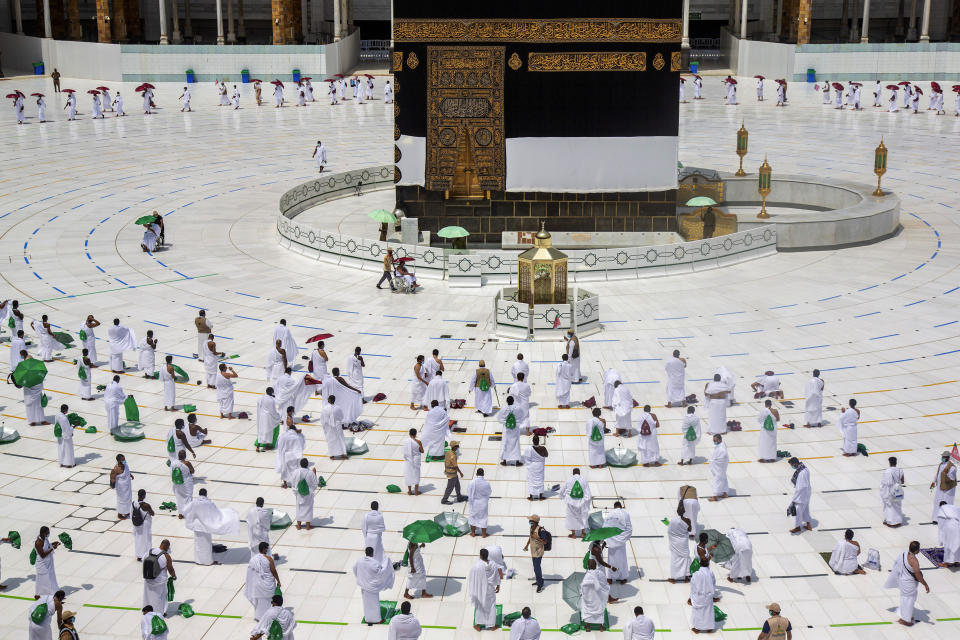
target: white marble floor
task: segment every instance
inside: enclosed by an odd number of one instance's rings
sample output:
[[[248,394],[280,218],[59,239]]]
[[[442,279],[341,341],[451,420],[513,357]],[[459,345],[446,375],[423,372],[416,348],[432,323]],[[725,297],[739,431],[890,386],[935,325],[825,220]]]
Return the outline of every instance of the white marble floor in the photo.
[[[575,402],[599,394],[602,369],[617,367],[641,403],[650,402],[661,419],[662,468],[584,470],[600,506],[624,496],[635,526],[629,554],[634,580],[613,592],[624,599],[609,608],[614,628],[621,628],[634,605],[642,604],[667,639],[690,637],[687,586],[667,584],[668,554],[662,518],[673,511],[677,487],[690,482],[709,494],[708,466],[678,467],[681,409],[665,409],[663,359],[676,347],[689,358],[689,391],[702,396],[702,382],[722,363],[738,373],[741,404],[730,411],[745,430],[729,436],[732,500],[703,504],[701,523],[721,531],[735,525],[752,534],[757,581],[731,586],[717,567],[727,638],[755,638],[769,601],[779,601],[801,638],[954,637],[960,624],[960,589],[955,573],[920,559],[932,592],[918,599],[918,625],[908,631],[895,624],[896,592],[881,589],[886,570],[910,540],[937,547],[929,485],[941,450],[957,440],[960,340],[957,226],[960,156],[953,143],[960,129],[956,118],[828,109],[807,85],[791,84],[789,108],[749,100],[737,107],[721,105],[718,79],[708,78],[704,101],[681,105],[681,160],[685,165],[733,169],[735,132],[743,121],[751,134],[746,169],[754,172],[766,153],[775,172],[831,176],[872,183],[872,152],[882,136],[891,151],[885,185],[903,198],[902,233],[880,244],[840,251],[783,254],[719,270],[659,279],[591,285],[603,296],[604,332],[583,342],[585,384],[573,387]],[[477,359],[484,358],[502,383],[519,350],[533,365],[535,424],[555,426],[547,484],[561,483],[573,466],[585,467],[584,409],[556,410],[551,374],[561,346],[491,340],[490,288],[465,292],[427,281],[421,294],[405,297],[374,289],[374,275],[307,261],[278,247],[273,229],[278,199],[285,190],[316,175],[310,154],[318,136],[329,146],[330,171],[389,162],[393,111],[382,104],[253,108],[246,93],[239,111],[218,108],[212,86],[194,89],[194,113],[181,114],[174,100],[180,86],[160,85],[158,115],[142,116],[127,86],[129,117],[91,122],[84,93],[81,120],[67,123],[45,80],[0,81],[1,88],[47,92],[54,122],[17,126],[9,111],[0,125],[5,152],[0,177],[0,298],[19,298],[29,319],[48,313],[53,324],[73,332],[88,312],[107,322],[117,316],[141,334],[153,328],[164,351],[196,378],[194,315],[207,308],[223,349],[238,356],[238,406],[251,412],[264,385],[263,366],[274,322],[286,318],[299,342],[321,330],[336,334],[327,342],[333,363],[341,366],[356,344],[367,354],[367,393],[386,392],[386,401],[365,405],[371,453],[345,462],[330,462],[320,428],[306,425],[307,453],[330,484],[317,495],[317,529],[274,532],[284,592],[300,623],[297,638],[386,638],[386,628],[361,626],[360,598],[350,568],[361,553],[360,519],[370,500],[379,500],[387,522],[387,554],[400,559],[404,524],[441,511],[442,470],[436,462],[424,467],[425,496],[388,495],[385,485],[403,482],[398,443],[423,420],[406,406],[413,356],[440,348],[455,397],[467,397],[465,387]],[[116,453],[122,450],[153,505],[172,499],[163,439],[174,417],[163,412],[159,383],[128,372],[122,386],[137,398],[148,439],[124,445],[104,434],[104,404],[79,402],[72,349],[51,367],[46,383],[51,409],[66,401],[101,431],[75,434],[79,466],[59,469],[51,427],[27,427],[18,390],[0,384],[1,419],[23,436],[0,450],[0,530],[19,530],[28,544],[42,524],[71,534],[75,550],[56,553],[57,573],[85,638],[132,638],[137,633],[142,585],[128,522],[117,522],[106,474]],[[493,485],[490,540],[445,538],[428,547],[426,563],[433,600],[413,602],[428,639],[473,636],[465,576],[483,544],[500,544],[518,576],[503,585],[499,598],[507,613],[529,604],[551,638],[574,612],[561,600],[558,580],[579,568],[585,545],[562,537],[564,507],[556,497],[532,506],[525,499],[524,470],[495,466],[499,444],[488,439],[499,426],[466,409],[453,413],[467,429],[462,460],[468,477],[482,464]],[[864,413],[859,434],[871,457],[841,458],[834,410],[824,430],[779,430],[779,447],[805,459],[812,472],[814,533],[788,534],[789,466],[757,464],[757,405],[746,391],[751,378],[769,368],[778,372],[795,407],[782,409],[785,422],[802,422],[802,387],[814,366],[824,371],[828,408],[856,397]],[[154,539],[170,538],[179,571],[177,595],[206,616],[170,619],[171,638],[241,638],[252,627],[252,608],[243,596],[246,532],[219,540],[230,548],[221,567],[194,566],[190,532],[170,514],[154,522]],[[198,452],[198,475],[214,500],[243,514],[259,495],[271,506],[291,508],[292,492],[279,488],[272,455],[253,452],[254,421],[218,420],[213,391],[182,384],[177,401],[195,404],[214,441]],[[23,638],[34,580],[26,549],[1,545],[0,559],[7,588],[0,600],[0,636]],[[820,557],[851,526],[863,547],[879,549],[885,571],[850,577],[834,576]],[[877,488],[889,454],[905,468],[907,527],[883,528]],[[539,512],[557,542],[543,564],[549,587],[535,595],[530,564],[522,549],[527,514]],[[151,256],[141,252],[135,218],[154,209],[166,215],[168,248]],[[100,83],[68,80],[63,85],[82,92]],[[383,599],[398,600],[401,576]]]

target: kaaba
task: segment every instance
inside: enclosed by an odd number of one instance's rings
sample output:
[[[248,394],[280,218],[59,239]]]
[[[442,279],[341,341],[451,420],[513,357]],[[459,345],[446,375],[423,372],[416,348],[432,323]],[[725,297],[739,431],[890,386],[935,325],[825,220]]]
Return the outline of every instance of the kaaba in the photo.
[[[499,0],[471,3],[430,0],[393,0],[395,103],[394,153],[397,206],[419,221],[419,228],[434,233],[444,226],[459,225],[471,233],[471,242],[499,244],[504,231],[535,232],[543,220],[554,231],[625,232],[676,231],[678,104],[682,0],[509,1]]]

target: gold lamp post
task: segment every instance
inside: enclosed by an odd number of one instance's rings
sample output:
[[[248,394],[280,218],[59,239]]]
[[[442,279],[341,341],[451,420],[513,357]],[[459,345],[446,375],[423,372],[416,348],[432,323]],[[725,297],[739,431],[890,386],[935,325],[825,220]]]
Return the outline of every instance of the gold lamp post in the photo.
[[[772,169],[765,156],[763,164],[759,167],[758,191],[762,198],[762,209],[756,218],[766,219],[770,217],[765,208],[765,202],[771,191],[771,179]]]
[[[737,132],[737,141],[736,152],[740,160],[740,164],[739,168],[735,174],[738,177],[742,177],[747,175],[743,169],[743,158],[747,155],[748,149],[748,132],[745,128],[743,121],[741,127]]]
[[[874,172],[877,176],[878,182],[877,188],[872,195],[877,196],[884,196],[885,194],[881,188],[881,178],[886,172],[888,151],[881,138],[881,142],[875,150],[875,161]]]
[[[544,223],[541,223],[541,229],[535,236],[535,246],[518,255],[518,300],[531,306],[538,304],[562,304],[567,302],[567,279],[568,259],[567,255],[553,248],[550,233],[545,230]]]

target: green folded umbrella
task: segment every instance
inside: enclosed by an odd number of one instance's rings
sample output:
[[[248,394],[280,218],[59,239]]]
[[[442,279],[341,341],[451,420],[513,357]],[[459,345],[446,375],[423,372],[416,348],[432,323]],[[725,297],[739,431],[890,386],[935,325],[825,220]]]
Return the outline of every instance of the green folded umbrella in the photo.
[[[167,585],[167,601],[172,601],[175,595],[175,589],[174,580],[172,576],[168,578]]]
[[[389,493],[398,493],[402,492],[402,489],[398,486],[394,484],[389,484],[385,487]]]
[[[97,428],[94,426],[88,426],[83,432],[89,434],[93,434],[97,433]]]
[[[722,622],[729,616],[721,610],[714,604],[714,610],[715,622]]]
[[[8,536],[10,543],[15,549],[20,549],[21,545],[21,537],[18,531],[9,531]]]
[[[139,409],[133,396],[129,394],[123,403],[125,411],[125,419],[129,422],[139,422]]]
[[[581,625],[578,623],[567,623],[560,628],[561,631],[568,635],[573,635],[581,630]]]
[[[448,226],[440,229],[437,233],[438,237],[451,239],[456,238],[468,237],[471,234],[466,230],[459,226]]]
[[[183,409],[185,413],[192,413],[196,412],[197,408],[195,405],[189,404],[183,404]]]
[[[444,529],[436,522],[432,520],[417,520],[404,527],[402,537],[410,542],[417,543],[429,543],[439,539],[444,536]]]
[[[76,426],[83,427],[87,425],[87,421],[76,413],[72,412],[67,414],[68,423],[72,426]]]
[[[32,387],[42,383],[47,373],[47,369],[44,363],[40,360],[31,358],[20,362],[16,367],[12,375],[14,383],[21,387]]]
[[[369,452],[369,448],[365,440],[347,435],[345,438],[346,451],[349,456],[360,455]]]
[[[623,533],[622,529],[615,527],[603,527],[589,531],[581,540],[588,542],[605,540],[614,537]]]
[[[173,511],[177,510],[175,501],[171,501],[167,502],[161,502],[160,509],[163,510],[169,510]]]
[[[145,435],[142,424],[133,422],[124,422],[115,429],[110,432],[115,440],[122,442],[130,442],[144,439]]]
[[[176,382],[181,383],[187,382],[189,379],[189,375],[181,368],[177,365],[172,365],[174,370],[174,378]]]
[[[3,425],[0,428],[0,445],[5,444],[9,444],[17,441],[20,437],[19,432],[14,428]]]
[[[52,336],[60,343],[65,347],[68,348],[71,346],[74,341],[73,337],[69,333],[65,332],[52,332]]]
[[[156,220],[155,216],[148,215],[146,216],[142,216],[135,220],[134,224],[138,225],[153,224]]]
[[[178,608],[179,612],[184,619],[189,618],[195,615],[194,611],[189,603],[182,603]]]
[[[711,198],[704,196],[698,196],[688,200],[685,204],[685,206],[692,207],[697,207],[712,206],[717,205],[717,202]]]
[[[376,222],[389,224],[396,223],[397,221],[396,217],[388,211],[383,209],[378,209],[368,213],[368,217]]]
[[[41,406],[42,408],[46,408],[48,406],[49,400],[48,396],[45,393],[41,395]]]
[[[69,534],[65,532],[61,532],[58,536],[58,538],[63,545],[65,547],[69,550],[72,550],[73,546],[72,540]]]
[[[516,611],[503,616],[503,624],[508,627],[510,626],[518,619],[522,616],[522,612]]]

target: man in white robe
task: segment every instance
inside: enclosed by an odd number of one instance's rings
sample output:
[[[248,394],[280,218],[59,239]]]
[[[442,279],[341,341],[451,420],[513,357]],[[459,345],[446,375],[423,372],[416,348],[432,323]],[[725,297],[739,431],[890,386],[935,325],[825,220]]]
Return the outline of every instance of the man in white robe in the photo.
[[[561,362],[557,364],[555,371],[555,394],[559,409],[570,409],[570,394],[572,382],[576,382],[575,372],[569,362],[568,354],[564,353]]]
[[[323,341],[319,341],[315,350],[310,353],[310,364],[309,369],[315,378],[321,380],[328,374],[328,366],[327,364],[329,359],[325,351]]]
[[[847,529],[843,539],[838,540],[831,553],[828,563],[832,570],[837,574],[841,575],[864,574],[864,570],[858,565],[858,556],[861,551],[860,544],[854,540],[854,533],[852,529]]]
[[[350,383],[340,375],[339,368],[334,367],[331,371],[332,375],[325,377],[320,392],[322,396],[328,398],[333,395],[336,399],[335,405],[343,412],[342,421],[344,425],[351,425],[356,423],[363,410],[363,400],[361,391]]]
[[[691,537],[696,537],[699,529],[698,518],[701,508],[698,497],[698,493],[695,487],[691,485],[682,485],[678,490],[678,513],[685,517],[689,521],[690,527]]]
[[[471,568],[468,577],[468,588],[471,601],[474,607],[474,629],[478,632],[482,629],[493,630],[497,629],[496,614],[496,594],[500,591],[497,583],[498,569],[489,559],[488,549],[480,549],[479,558]]]
[[[35,568],[35,585],[34,590],[35,596],[42,596],[54,594],[59,590],[55,567],[54,553],[60,545],[59,541],[49,541],[50,529],[46,526],[42,526],[39,531],[39,535],[34,542],[33,549],[36,553]]]
[[[880,496],[883,509],[883,521],[886,526],[893,528],[900,526],[904,521],[902,506],[904,493],[903,488],[905,477],[903,471],[897,467],[897,457],[889,457],[888,461],[889,467],[883,471],[880,487]]]
[[[795,520],[795,526],[789,533],[800,533],[803,529],[812,530],[812,524],[809,506],[812,493],[812,489],[809,470],[794,456],[789,462],[794,471],[791,481],[795,488],[792,499],[792,503],[796,511]]]
[[[9,366],[10,372],[14,371],[19,363],[26,357],[23,354],[27,351],[23,330],[16,330],[15,335],[11,338],[9,360]]]
[[[347,376],[351,385],[359,392],[361,399],[363,398],[364,386],[364,381],[363,370],[365,366],[365,362],[361,354],[361,347],[355,347],[354,354],[347,359]]]
[[[919,567],[917,555],[920,551],[920,543],[916,541],[911,541],[907,550],[900,555],[894,563],[890,573],[884,584],[884,588],[898,588],[900,593],[898,612],[900,624],[909,627],[914,625],[913,614],[918,592],[918,584],[923,584],[927,594],[930,590]]]
[[[164,364],[160,366],[159,378],[162,383],[162,391],[164,407],[165,411],[176,411],[176,390],[175,371],[173,368],[173,355],[165,355]],[[88,372],[87,389],[89,389],[89,374]]]
[[[624,625],[624,640],[654,640],[655,632],[655,624],[649,617],[645,616],[641,606],[636,606],[634,609],[635,618]]]
[[[933,499],[933,522],[937,521],[940,502],[954,504],[957,480],[957,469],[949,451],[944,451],[941,455],[941,462],[938,467],[934,480],[929,487],[934,490]]]
[[[424,451],[424,446],[422,442],[417,439],[417,431],[414,427],[409,430],[409,438],[405,440],[401,446],[402,455],[404,463],[404,477],[406,485],[408,488],[408,495],[420,495],[419,486],[421,475],[421,462]]]
[[[714,448],[710,461],[710,468],[712,480],[713,496],[709,498],[709,501],[715,501],[728,497],[728,491],[727,470],[729,462],[729,458],[726,445],[722,440],[722,436],[718,434],[713,436]]]
[[[381,619],[379,599],[379,592],[393,587],[394,579],[394,574],[389,558],[384,558],[383,562],[378,562],[374,557],[374,551],[372,547],[366,547],[365,556],[356,562],[352,568],[361,592],[363,611],[363,621],[370,626],[380,623]]]
[[[632,413],[635,403],[629,388],[618,379],[613,382],[614,391],[613,392],[612,405],[616,418],[617,426],[615,434],[629,436],[632,431]]]
[[[148,330],[146,337],[139,343],[138,365],[138,369],[143,372],[144,376],[151,379],[156,371],[156,351],[158,340],[153,338],[153,330]]]
[[[603,389],[604,397],[602,407],[609,410],[613,410],[613,401],[615,389],[614,387],[614,383],[621,380],[620,374],[615,368],[609,368],[604,372],[603,383]]]
[[[46,425],[51,424],[45,419],[44,409],[42,405],[42,400],[44,393],[43,380],[34,386],[23,386],[22,390],[23,394],[23,399],[27,421],[30,426]],[[26,349],[20,349],[21,361],[33,358],[27,353]]]
[[[116,454],[116,461],[117,463],[110,473],[110,483],[115,487],[116,501],[116,510],[119,519],[125,519],[130,516],[132,505],[132,482],[133,476],[123,454]]]
[[[371,510],[364,515],[361,524],[361,532],[364,538],[364,543],[366,547],[370,547],[374,549],[374,557],[378,562],[382,562],[384,557],[384,551],[382,537],[385,530],[385,524],[383,516],[379,511],[379,502],[373,501],[370,505]]]
[[[690,563],[689,541],[690,535],[693,531],[690,522],[685,516],[678,513],[677,517],[671,519],[668,526],[667,534],[670,557],[670,565],[668,582],[673,583],[677,581],[687,582],[690,577],[689,571]]]
[[[429,375],[424,362],[424,356],[418,355],[413,370],[413,377],[411,381],[411,401],[410,408],[415,411],[425,408],[424,397],[429,381],[428,377]]]
[[[730,528],[727,533],[728,538],[734,551],[734,555],[727,561],[726,565],[729,571],[728,581],[733,582],[739,579],[743,579],[747,584],[751,584],[753,571],[752,562],[752,545],[746,532],[738,528]]]
[[[939,508],[937,523],[939,542],[943,549],[943,560],[938,566],[946,568],[960,566],[960,508],[944,503]]]
[[[468,511],[468,519],[471,537],[475,537],[478,528],[483,538],[487,538],[488,514],[489,499],[492,493],[491,486],[484,477],[484,471],[482,467],[476,470],[476,475],[467,485]]]
[[[571,475],[565,482],[560,491],[560,496],[565,505],[565,526],[571,531],[569,538],[582,537],[576,533],[585,534],[592,496],[589,486],[585,478],[581,477],[579,468],[574,468]]]
[[[726,412],[728,405],[728,397],[730,394],[728,387],[721,379],[721,374],[718,373],[714,375],[713,381],[707,383],[704,388],[705,403],[708,409],[708,433],[713,434],[723,434],[727,432],[727,427]]]
[[[273,558],[269,555],[269,543],[260,541],[256,553],[252,554],[247,567],[244,595],[254,607],[254,619],[259,621],[268,608],[276,589],[281,586]]]
[[[96,363],[97,359],[95,328],[101,325],[91,313],[82,324],[79,331],[84,333],[80,336],[82,347],[88,349],[88,354],[92,362]]]
[[[137,500],[132,506],[134,512],[134,516],[131,521],[134,540],[135,556],[139,562],[147,555],[152,547],[152,521],[155,514],[150,504],[146,502],[146,491],[140,488],[137,495]],[[136,511],[140,511],[141,524],[136,524],[137,520]]]
[[[411,607],[410,603],[405,601],[400,605],[400,612],[391,618],[388,630],[388,640],[418,640],[422,633],[421,625],[417,619],[411,612]]]
[[[780,415],[778,410],[772,407],[772,400],[766,399],[763,406],[758,415],[757,420],[759,428],[758,461],[762,463],[766,463],[775,462],[777,458],[777,423],[780,419]]]
[[[518,374],[523,373],[525,379],[529,377],[529,370],[530,372],[529,364],[525,361],[522,353],[518,353],[515,361],[511,368],[511,373],[515,382],[519,379]]]
[[[314,512],[314,498],[319,482],[315,468],[309,468],[308,458],[300,458],[298,467],[291,475],[289,484],[294,493],[296,507],[295,526],[299,531],[303,525],[308,530],[312,529],[312,523]]]
[[[264,507],[264,498],[258,497],[255,502],[255,505],[250,508],[246,514],[245,519],[247,524],[248,534],[248,546],[253,556],[259,553],[259,547],[261,542],[270,544],[270,528],[272,516],[272,510]]]
[[[153,634],[154,619],[158,619],[162,621],[163,616],[155,612],[152,606],[148,605],[141,609],[142,615],[140,621],[141,640],[168,640],[169,636],[169,627],[159,634]]]
[[[603,628],[605,620],[606,605],[610,599],[610,589],[604,569],[598,566],[597,561],[591,557],[588,564],[588,568],[581,582],[580,617],[586,631],[591,631],[591,625],[598,625]]]
[[[219,406],[220,418],[233,419],[232,415],[234,407],[234,384],[231,380],[238,377],[234,369],[221,362],[218,367],[218,373],[216,379],[216,394]]]
[[[425,391],[423,401],[426,406],[432,406],[432,402],[436,400],[440,406],[445,409],[449,408],[450,396],[448,382],[442,378],[443,371],[437,371],[430,380]]]
[[[294,630],[297,624],[293,611],[283,608],[283,595],[277,594],[272,596],[271,605],[260,618],[258,623],[251,632],[251,640],[268,640],[275,622],[279,626],[281,635],[279,640],[294,640]]]
[[[733,406],[736,402],[735,397],[735,387],[737,378],[733,372],[726,366],[721,366],[716,369],[715,374],[719,374],[721,377],[721,381],[728,392],[727,401],[727,407]]]
[[[340,408],[336,406],[336,396],[330,396],[321,413],[321,422],[327,444],[328,456],[334,460],[345,460],[348,458],[346,450],[346,445],[343,430],[343,412]]]
[[[674,350],[671,358],[669,358],[665,364],[665,370],[667,379],[666,390],[668,408],[682,406],[686,405],[685,384],[685,371],[687,363],[685,358],[680,358],[680,350]]]
[[[277,340],[274,346],[269,350],[265,367],[265,373],[267,384],[276,384],[277,380],[285,371],[287,367],[292,367],[292,363],[289,363],[285,352],[283,348],[281,340]]]
[[[207,319],[205,310],[198,310],[198,315],[194,320],[195,326],[197,330],[197,359],[202,362],[205,358],[205,346],[212,332],[212,324]]]
[[[658,437],[657,433],[660,426],[657,416],[651,412],[651,405],[645,405],[642,412],[637,421],[637,426],[639,434],[638,441],[638,449],[640,456],[640,462],[646,467],[661,465],[660,458],[660,451]]]
[[[211,565],[220,563],[213,560],[213,545],[212,538],[214,534],[221,535],[236,534],[239,530],[239,516],[235,510],[218,508],[207,496],[206,488],[200,488],[197,497],[186,506],[183,513],[185,527],[194,532],[195,547],[194,560],[197,565]]]
[[[214,335],[210,334],[207,341],[204,346],[204,356],[203,360],[205,377],[207,388],[215,389],[219,362],[219,358],[224,356],[225,353],[217,351]]]
[[[531,385],[526,382],[526,374],[521,371],[516,374],[516,379],[508,388],[508,395],[514,398],[516,410],[515,414],[518,421],[517,427],[522,430],[528,435],[530,435],[530,425],[529,421],[530,405],[530,398],[532,394],[532,390]]]
[[[511,463],[515,465],[522,465],[519,438],[520,426],[523,422],[512,396],[507,396],[506,404],[497,414],[496,419],[502,426],[500,457],[501,464],[506,465]]]
[[[121,324],[119,319],[114,319],[113,324],[108,331],[110,354],[110,369],[115,373],[122,373],[124,369],[123,360],[123,352],[135,350],[137,346],[136,338],[133,330]]]
[[[259,454],[262,450],[273,448],[275,437],[279,438],[278,428],[282,419],[277,405],[273,387],[267,387],[264,395],[259,398],[257,404],[257,435],[256,450]]]
[[[298,349],[297,344],[287,324],[285,319],[281,319],[275,327],[271,344],[275,345],[279,340],[286,355],[287,361],[287,366],[292,367],[294,362],[298,359]]]
[[[712,632],[715,628],[714,604],[716,589],[716,579],[709,565],[709,559],[703,559],[697,572],[693,574],[690,583],[690,596],[688,603],[692,606],[691,621],[691,627],[694,632]]]
[[[575,335],[573,329],[568,329],[567,334],[565,351],[570,365],[572,377],[571,378],[573,383],[580,383],[583,379],[581,373],[581,359],[579,338]]]
[[[292,368],[288,367],[276,380],[275,389],[276,405],[282,420],[286,413],[288,407],[293,407],[295,412],[303,409],[312,392],[306,389],[306,375],[293,376]]]
[[[495,382],[491,372],[487,369],[483,360],[480,360],[479,365],[471,379],[470,386],[474,394],[474,402],[477,412],[482,414],[485,418],[493,412],[493,391]]]
[[[849,407],[841,408],[841,414],[838,421],[842,436],[842,452],[845,457],[852,457],[857,455],[858,451],[857,425],[860,415],[860,410],[856,408],[857,401],[854,399],[849,399]]]
[[[55,431],[58,426],[61,434],[57,439],[58,461],[61,467],[72,468],[75,464],[75,456],[73,440],[73,429],[67,417],[68,405],[64,404],[60,406],[60,411],[55,418]]]
[[[509,640],[540,640],[541,636],[541,628],[537,620],[532,617],[532,613],[530,607],[524,607],[521,612],[521,617],[515,620],[510,628]]]
[[[823,393],[825,385],[824,381],[820,377],[820,371],[814,368],[812,377],[807,383],[805,390],[805,427],[822,427],[822,415]]]
[[[183,513],[187,505],[193,500],[194,472],[192,464],[186,460],[186,450],[180,450],[178,453],[178,460],[171,465],[171,474],[174,498],[175,498],[179,519],[183,519]],[[177,482],[177,475],[182,478],[182,482]],[[174,473],[179,470],[179,474]]]
[[[177,576],[170,552],[170,541],[164,538],[158,547],[150,550],[149,555],[155,556],[159,565],[159,571],[154,578],[144,578],[143,597],[143,605],[152,607],[152,610],[162,616],[166,617],[167,601],[167,587],[168,577],[177,580]]]
[[[689,406],[685,415],[682,421],[681,428],[682,437],[681,444],[680,465],[688,464],[692,464],[696,453],[696,447],[699,443],[702,436],[700,418],[696,415],[694,406]]]
[[[303,451],[305,447],[305,438],[301,430],[294,425],[290,425],[283,431],[278,439],[276,454],[275,471],[280,474],[282,482],[282,488],[287,488],[290,484],[303,456]]]
[[[120,408],[126,399],[126,395],[120,384],[120,378],[117,374],[110,383],[108,383],[103,393],[103,397],[106,413],[107,431],[113,433],[119,425],[119,414]]]
[[[781,382],[772,370],[768,370],[763,375],[759,376],[756,381],[751,384],[751,388],[755,391],[755,398],[763,397],[778,398],[783,398],[783,392],[781,388]]]
[[[422,550],[426,544],[413,542],[407,544],[407,563],[409,567],[409,571],[406,582],[403,597],[409,599],[415,598],[410,592],[421,591],[421,598],[430,598],[434,597],[426,591],[426,574]]]
[[[425,373],[424,377],[427,381],[429,383],[437,373],[445,371],[444,363],[440,357],[438,349],[433,349],[430,357],[427,358],[424,364],[425,369]]]
[[[437,400],[432,400],[430,409],[425,416],[422,431],[422,440],[428,456],[432,459],[441,459],[444,454],[444,441],[450,435],[449,424],[449,417],[446,408],[440,405]]]
[[[595,406],[592,410],[592,415],[586,422],[585,426],[587,447],[588,465],[592,468],[603,468],[606,464],[606,454],[604,433],[606,428],[606,422],[601,416],[601,409]]]
[[[621,529],[621,533],[606,540],[608,556],[607,561],[612,567],[607,570],[607,579],[622,584],[626,584],[629,574],[629,564],[626,547],[629,543],[632,533],[632,521],[629,514],[623,507],[621,501],[616,501],[612,509],[604,514],[603,527],[613,527]]]
[[[544,500],[543,491],[544,491],[545,461],[548,454],[546,447],[540,445],[539,436],[534,435],[532,443],[524,452],[524,456],[523,460],[526,467],[527,486],[528,500]]]

